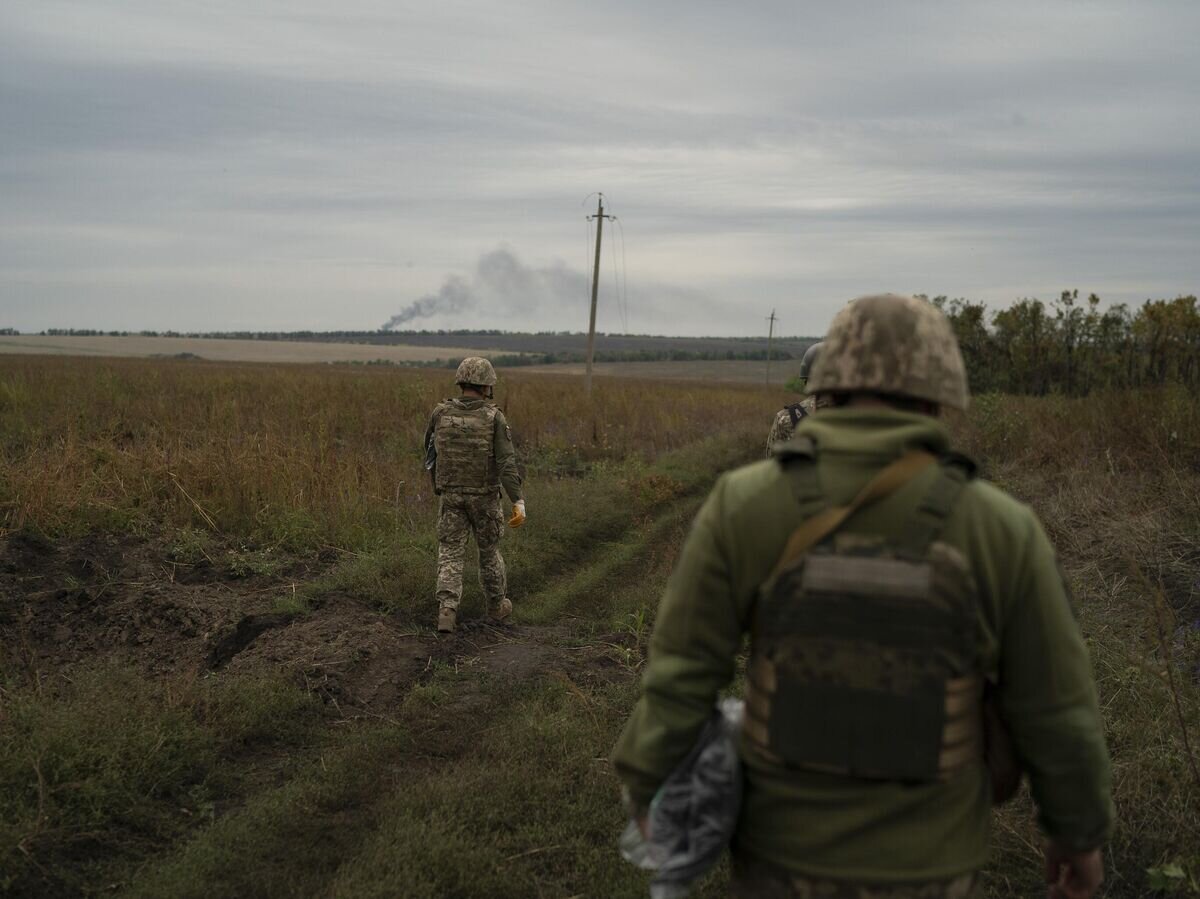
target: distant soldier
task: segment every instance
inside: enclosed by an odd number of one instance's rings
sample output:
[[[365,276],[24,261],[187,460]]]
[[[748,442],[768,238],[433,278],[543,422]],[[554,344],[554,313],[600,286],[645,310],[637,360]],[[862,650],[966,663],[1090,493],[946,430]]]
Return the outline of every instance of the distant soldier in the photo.
[[[509,527],[520,527],[527,517],[510,429],[502,412],[490,401],[497,376],[489,360],[471,356],[461,362],[455,376],[462,396],[441,402],[434,410],[425,437],[427,467],[431,469],[435,493],[439,495],[437,600],[439,605],[438,632],[454,631],[461,594],[467,538],[473,534],[478,547],[479,572],[490,620],[499,624],[511,614],[512,604],[507,595],[506,569],[498,547],[504,524],[500,495],[501,485],[514,507]]]
[[[981,899],[993,803],[1011,792],[1018,780],[1002,761],[1005,746],[1027,775],[1043,833],[1048,899],[1091,899],[1104,877],[1100,850],[1114,823],[1109,761],[1087,650],[1071,609],[1053,548],[1033,510],[976,476],[973,463],[952,451],[941,409],[968,407],[967,375],[952,327],[936,307],[915,298],[884,295],[858,298],[835,316],[809,386],[835,406],[805,420],[774,457],[722,474],[689,531],[657,612],[640,699],[615,748],[614,765],[632,814],[653,838],[651,804],[671,772],[689,755],[722,692],[735,679],[746,634],[750,634],[741,746],[743,796],[732,847],[733,896],[760,899]]]
[[[818,409],[831,404],[827,397],[819,399],[814,395],[809,395],[803,400],[786,406],[777,413],[769,432],[767,440],[767,457],[771,455],[772,449],[775,445],[790,440],[799,423]],[[807,349],[801,361],[798,377],[802,391],[807,391],[807,382],[821,352],[823,342],[817,342]]]

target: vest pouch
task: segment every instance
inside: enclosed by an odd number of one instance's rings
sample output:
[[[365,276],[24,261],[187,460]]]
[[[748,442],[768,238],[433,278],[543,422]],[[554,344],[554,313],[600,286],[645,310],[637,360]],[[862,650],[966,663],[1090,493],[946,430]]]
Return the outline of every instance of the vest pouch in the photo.
[[[755,690],[769,696],[766,725],[767,749],[787,765],[881,779],[922,782],[936,780],[943,774],[943,753],[963,720],[974,715],[973,709],[959,711],[950,703],[951,685],[973,670],[974,643],[967,595],[954,575],[930,557],[911,559],[896,557],[884,546],[876,556],[817,550],[781,573],[764,597],[755,648],[765,664],[755,669],[772,672],[770,689]]]
[[[468,408],[447,405],[438,417],[434,431],[434,442],[437,454],[436,488],[441,491],[454,491],[470,493],[485,493],[494,489],[497,482],[493,472],[493,433],[496,410],[490,405]]]
[[[933,682],[905,695],[806,681],[781,676],[779,692],[775,698],[769,728],[771,750],[788,765],[840,772],[863,778],[909,781],[931,781],[937,779],[944,724],[944,684]]]

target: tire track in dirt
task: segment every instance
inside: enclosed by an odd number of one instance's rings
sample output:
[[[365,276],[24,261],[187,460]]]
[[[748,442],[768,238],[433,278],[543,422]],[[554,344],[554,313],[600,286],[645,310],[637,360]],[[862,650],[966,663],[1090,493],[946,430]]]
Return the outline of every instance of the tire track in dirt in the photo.
[[[617,682],[628,684],[635,677],[642,646],[633,631],[609,632],[610,616],[620,605],[614,592],[635,580],[639,599],[655,595],[669,572],[671,554],[665,551],[696,498],[666,507],[656,518],[594,554],[587,564],[562,576],[545,591],[526,600],[530,615],[540,621],[555,607],[566,612],[543,623],[522,623],[501,627],[469,620],[452,635],[398,627],[388,616],[358,608],[362,620],[349,627],[347,609],[322,608],[308,616],[264,629],[219,672],[224,678],[250,672],[266,663],[280,663],[299,646],[309,646],[310,657],[298,661],[311,689],[320,694],[337,715],[331,721],[332,744],[313,750],[323,767],[330,753],[342,752],[355,773],[315,808],[308,796],[321,793],[323,772],[310,765],[252,797],[188,840],[155,857],[133,885],[131,895],[149,895],[186,875],[195,890],[181,895],[225,895],[219,885],[229,845],[268,826],[280,832],[270,839],[303,844],[336,829],[337,853],[322,851],[291,858],[287,876],[304,881],[322,895],[338,881],[344,867],[374,845],[388,824],[386,811],[425,778],[462,765],[479,765],[479,753],[488,754],[487,733],[512,723],[514,710],[526,697],[556,688],[589,717],[596,715],[592,697]],[[380,725],[390,734],[382,749],[359,756],[353,748],[356,732],[366,733]],[[429,706],[410,700],[422,690],[432,691]],[[557,605],[564,592],[572,599],[568,606]],[[579,578],[589,575],[585,590]]]

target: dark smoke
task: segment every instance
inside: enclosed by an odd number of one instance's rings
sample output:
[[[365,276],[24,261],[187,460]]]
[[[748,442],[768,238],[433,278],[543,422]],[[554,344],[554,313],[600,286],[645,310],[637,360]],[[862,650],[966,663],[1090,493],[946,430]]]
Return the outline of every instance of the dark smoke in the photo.
[[[422,318],[444,313],[460,313],[470,308],[475,302],[470,286],[465,279],[456,275],[451,275],[437,293],[424,295],[399,313],[393,316],[382,326],[383,330],[396,329],[413,319]]]
[[[396,329],[416,319],[440,315],[453,315],[477,310],[491,317],[497,313],[552,311],[560,310],[565,303],[586,298],[590,283],[585,276],[558,263],[549,267],[531,268],[523,265],[510,250],[498,249],[481,257],[470,280],[451,274],[437,292],[420,297],[384,324],[383,329]]]

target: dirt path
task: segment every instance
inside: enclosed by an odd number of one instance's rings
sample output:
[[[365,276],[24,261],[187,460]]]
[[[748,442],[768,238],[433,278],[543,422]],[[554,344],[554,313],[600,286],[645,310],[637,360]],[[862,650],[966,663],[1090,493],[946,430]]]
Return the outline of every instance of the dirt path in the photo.
[[[597,544],[594,553],[519,603],[512,626],[495,627],[469,619],[450,637],[396,618],[345,595],[331,596],[308,614],[278,612],[274,601],[321,572],[321,561],[298,563],[269,577],[236,577],[220,558],[186,566],[172,559],[170,546],[132,539],[96,538],[50,541],[26,532],[0,539],[0,652],[23,681],[50,686],[111,662],[155,680],[238,682],[283,673],[286,681],[319,698],[325,726],[299,743],[237,753],[230,773],[246,792],[229,796],[212,808],[212,822],[143,854],[125,883],[131,895],[268,895],[359,894],[359,888],[343,887],[345,860],[385,837],[389,818],[408,808],[408,790],[378,784],[438,784],[442,768],[485,771],[531,731],[525,716],[557,722],[564,730],[546,741],[572,740],[588,759],[605,755],[617,714],[625,714],[649,627],[642,603],[654,604],[696,500],[683,499],[615,540]],[[604,822],[606,847],[619,822],[612,776],[590,761],[561,756],[559,774],[543,763],[537,777],[493,782],[494,789],[542,789],[550,806],[562,795],[561,779],[576,777],[581,766],[598,778],[583,798],[603,808],[574,818]],[[580,838],[573,861],[552,876],[541,872],[545,862],[535,854],[520,862],[494,862],[496,876],[538,895],[539,884],[574,882],[608,853],[594,837]],[[229,868],[254,869],[279,853],[289,858],[274,887],[241,883]],[[515,855],[542,836],[512,834]],[[309,795],[338,796],[328,809],[309,806]],[[41,887],[46,895],[74,895],[55,886],[53,874]],[[445,799],[448,804],[489,805],[485,797]],[[525,710],[530,703],[558,703],[552,714]],[[308,842],[323,850],[295,854],[293,844]],[[411,895],[450,895],[443,884]],[[474,895],[502,895],[483,881]],[[245,846],[229,861],[229,842]],[[307,822],[300,830],[288,822],[294,815]]]

